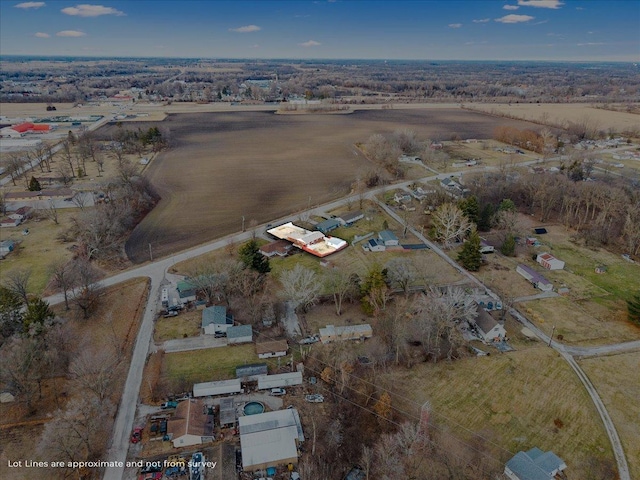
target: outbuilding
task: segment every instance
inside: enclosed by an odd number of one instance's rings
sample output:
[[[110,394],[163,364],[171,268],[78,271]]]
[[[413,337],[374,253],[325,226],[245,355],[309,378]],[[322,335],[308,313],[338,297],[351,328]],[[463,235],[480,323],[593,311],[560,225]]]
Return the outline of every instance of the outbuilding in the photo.
[[[368,241],[363,244],[363,249],[366,251],[377,252],[381,252],[386,250],[386,248],[383,241],[378,239],[369,239]]]
[[[302,384],[303,380],[302,376],[302,372],[297,371],[280,374],[270,375],[265,375],[258,378],[258,390],[264,390],[274,388],[293,386]]]
[[[226,330],[227,336],[227,340],[229,345],[233,344],[250,343],[253,341],[253,333],[251,325],[239,325],[237,326],[231,326]]]
[[[236,367],[236,378],[241,379],[244,381],[257,381],[260,376],[268,375],[268,365],[265,363],[259,363],[257,364],[252,364],[244,365]]]
[[[561,270],[565,267],[565,262],[558,259],[551,254],[546,252],[538,254],[536,261],[545,268],[552,270]]]
[[[388,230],[384,230],[380,232],[378,236],[381,242],[382,241],[383,242],[385,246],[395,246],[399,245],[399,240],[398,238],[392,231]]]
[[[356,325],[340,326],[336,327],[332,325],[328,325],[324,328],[319,329],[320,341],[325,344],[333,341],[354,340],[359,340],[373,337],[372,327],[368,324],[362,324],[360,325]]]
[[[566,463],[551,451],[543,452],[540,448],[535,447],[526,452],[520,451],[506,463],[504,473],[511,480],[553,480],[562,472],[567,468]]]
[[[293,408],[253,415],[239,417],[239,427],[242,456],[242,466],[245,471],[265,470],[269,468],[290,464],[297,465],[298,461],[298,445],[304,441],[304,437],[300,420],[297,410]]]
[[[13,251],[15,247],[15,242],[10,239],[6,239],[8,240],[4,240],[0,241],[0,257],[2,257],[9,253]]]
[[[524,264],[519,264],[516,268],[516,272],[532,283],[535,287],[543,291],[553,291],[553,284],[543,276]]]

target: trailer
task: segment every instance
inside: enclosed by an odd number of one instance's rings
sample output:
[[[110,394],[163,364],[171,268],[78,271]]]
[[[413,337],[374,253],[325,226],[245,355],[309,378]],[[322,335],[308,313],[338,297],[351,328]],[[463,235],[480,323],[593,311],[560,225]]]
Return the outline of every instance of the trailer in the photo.
[[[193,396],[196,397],[211,396],[232,394],[239,393],[243,393],[240,379],[230,379],[232,380],[217,381],[194,384],[193,391]]]
[[[302,373],[297,371],[288,373],[272,375],[265,375],[258,377],[258,390],[263,390],[284,387],[298,385],[302,384]]]

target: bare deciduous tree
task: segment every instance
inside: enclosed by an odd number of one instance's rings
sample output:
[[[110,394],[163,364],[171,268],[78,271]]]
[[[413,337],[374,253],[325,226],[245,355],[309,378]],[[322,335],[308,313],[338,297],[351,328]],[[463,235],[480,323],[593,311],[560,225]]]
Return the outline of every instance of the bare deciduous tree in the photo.
[[[283,293],[286,298],[292,302],[295,308],[300,308],[304,311],[316,302],[322,286],[314,271],[296,263],[295,268],[281,272],[280,281],[283,287]]]
[[[25,306],[29,303],[28,290],[28,286],[31,275],[31,270],[24,268],[19,268],[10,271],[6,274],[4,283],[5,287],[21,298]]]
[[[438,241],[442,242],[444,248],[451,248],[455,240],[460,240],[466,236],[471,229],[472,224],[460,208],[452,203],[445,203],[437,208],[433,214],[433,223],[435,236]]]
[[[100,276],[99,272],[91,263],[87,258],[79,257],[72,261],[72,271],[75,287],[71,294],[71,300],[82,312],[84,320],[88,318],[93,310],[97,305],[99,300],[99,293],[100,285],[98,281]]]
[[[117,381],[121,374],[122,358],[115,352],[111,352],[107,350],[102,350],[97,353],[87,348],[83,348],[79,356],[70,365],[69,372],[74,382],[81,391],[90,391],[101,403],[105,400],[113,390],[114,383]]]
[[[336,313],[339,317],[342,312],[342,305],[344,300],[350,291],[354,289],[354,285],[350,274],[343,270],[334,269],[329,272],[326,277],[325,284],[328,290],[332,292],[336,309]]]

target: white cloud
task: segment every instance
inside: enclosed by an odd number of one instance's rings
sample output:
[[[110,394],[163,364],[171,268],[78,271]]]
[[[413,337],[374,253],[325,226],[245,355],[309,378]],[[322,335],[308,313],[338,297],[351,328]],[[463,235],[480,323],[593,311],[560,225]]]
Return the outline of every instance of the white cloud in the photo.
[[[461,28],[462,26],[462,24],[460,23],[451,23],[453,24],[449,24],[448,27],[453,28]]]
[[[123,12],[118,10],[111,7],[107,7],[100,5],[81,4],[74,7],[67,7],[62,9],[61,12],[65,14],[73,16],[88,17],[95,17],[105,15],[114,15],[121,16],[125,15]]]
[[[63,37],[79,37],[86,36],[86,33],[80,31],[72,30],[65,30],[56,33],[56,36]]]
[[[28,9],[37,9],[42,7],[46,5],[45,2],[24,2],[15,5],[15,8]]]
[[[584,43],[579,43],[576,45],[581,47],[584,46],[599,46],[606,45],[606,43],[600,42],[588,42]]]
[[[508,10],[515,10],[519,9],[519,6],[515,5],[508,5],[508,4],[503,6],[503,9]]]
[[[526,6],[540,8],[558,9],[565,3],[559,0],[518,0],[518,5],[522,6]]]
[[[313,40],[309,40],[309,41],[298,44],[303,47],[310,47],[317,46],[321,45],[321,43]]]
[[[490,22],[490,18],[485,18],[483,19],[475,19],[474,18],[473,23],[485,23]]]
[[[524,15],[510,14],[503,17],[495,19],[496,22],[498,22],[507,24],[524,23],[536,18],[528,15]]]
[[[243,26],[236,28],[231,28],[228,30],[234,32],[239,33],[244,33],[253,32],[261,30],[261,27],[260,27],[256,25],[245,25],[247,26]]]
[[[34,36],[38,38],[48,38],[51,36],[47,33],[41,32],[36,32]]]

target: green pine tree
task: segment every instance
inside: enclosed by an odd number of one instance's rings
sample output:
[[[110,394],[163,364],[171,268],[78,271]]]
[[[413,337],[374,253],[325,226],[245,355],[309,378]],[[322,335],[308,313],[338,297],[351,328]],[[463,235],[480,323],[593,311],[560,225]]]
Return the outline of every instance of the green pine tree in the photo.
[[[458,260],[464,268],[470,271],[478,271],[482,262],[482,255],[480,251],[481,243],[480,238],[477,232],[473,231],[463,246],[458,256]]]
[[[268,257],[261,254],[256,240],[254,239],[242,245],[239,250],[240,257],[246,267],[250,268],[262,274],[265,274],[271,271],[271,269]]]
[[[505,240],[500,248],[501,253],[506,256],[515,256],[515,251],[516,243],[515,238],[513,234],[509,233],[505,239]]]
[[[494,219],[495,209],[492,204],[489,203],[484,205],[480,212],[477,225],[479,231],[486,232],[490,231],[493,224]]]
[[[29,191],[41,191],[42,189],[40,184],[38,180],[33,176],[32,177],[29,183],[29,188],[28,186]]]
[[[458,206],[469,220],[476,224],[479,222],[480,213],[480,209],[478,201],[476,196],[474,195],[460,201],[458,204]]]
[[[628,317],[631,322],[640,325],[640,290],[631,300],[627,300]]]

